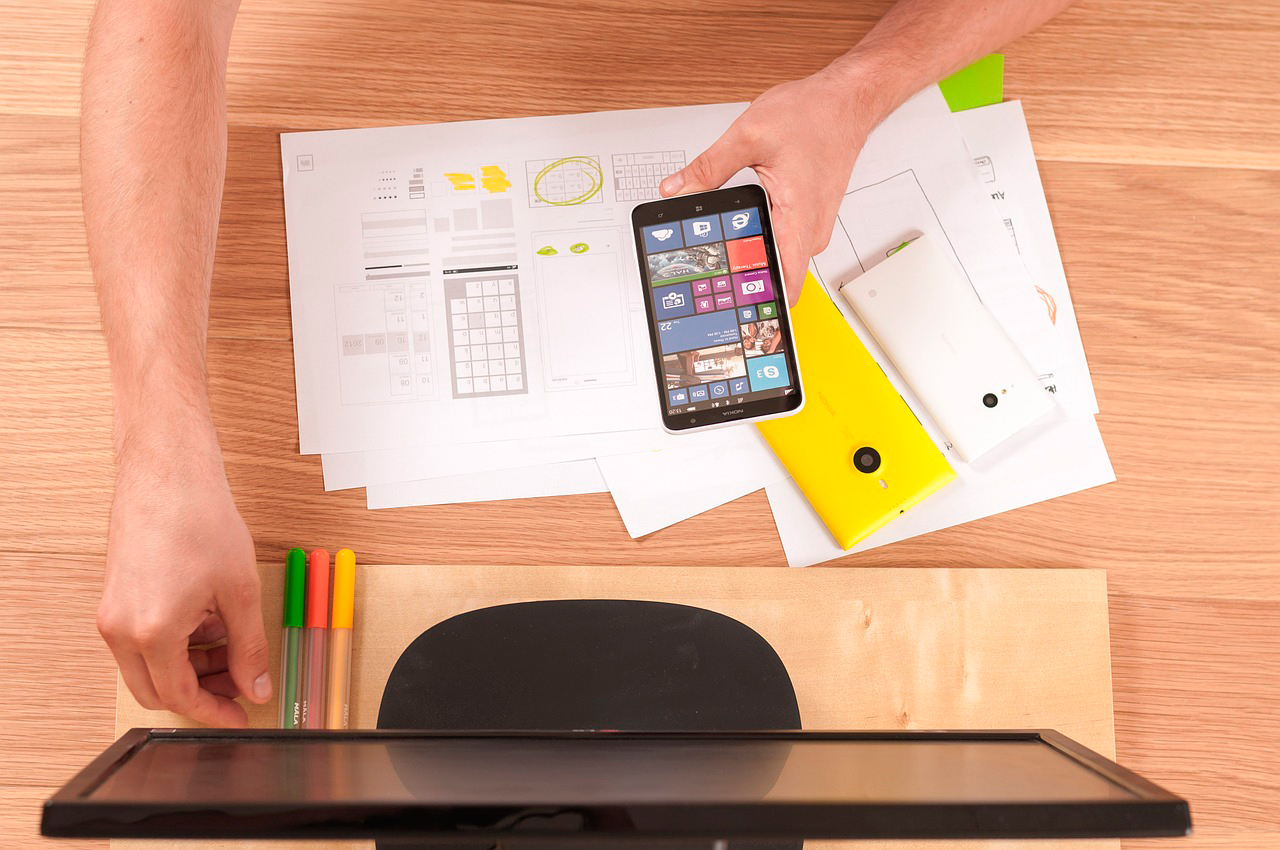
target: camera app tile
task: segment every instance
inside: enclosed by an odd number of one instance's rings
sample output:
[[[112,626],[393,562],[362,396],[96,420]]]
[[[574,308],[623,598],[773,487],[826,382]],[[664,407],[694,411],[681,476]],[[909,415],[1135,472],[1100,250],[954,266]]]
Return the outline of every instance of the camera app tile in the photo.
[[[755,270],[732,275],[733,288],[736,295],[736,301],[738,305],[746,305],[772,301],[776,298],[771,273],[767,268]]]

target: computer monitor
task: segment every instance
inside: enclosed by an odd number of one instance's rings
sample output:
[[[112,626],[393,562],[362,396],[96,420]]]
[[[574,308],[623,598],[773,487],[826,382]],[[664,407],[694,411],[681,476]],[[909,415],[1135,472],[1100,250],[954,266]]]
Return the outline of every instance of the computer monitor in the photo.
[[[51,836],[154,838],[350,838],[575,842],[617,839],[676,840],[704,839],[745,840],[899,838],[1068,838],[1184,835],[1190,829],[1188,803],[1054,731],[742,732],[719,733],[331,731],[135,729],[125,735],[46,803],[41,832]]]

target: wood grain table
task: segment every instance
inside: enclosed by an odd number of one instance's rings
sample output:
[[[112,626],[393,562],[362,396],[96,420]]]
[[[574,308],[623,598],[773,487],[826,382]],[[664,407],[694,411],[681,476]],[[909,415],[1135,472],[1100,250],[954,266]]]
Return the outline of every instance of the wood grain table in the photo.
[[[1023,100],[1102,409],[1099,421],[1119,479],[1114,484],[845,559],[833,566],[1095,567],[1108,570],[1117,756],[1193,800],[1198,834],[1171,846],[1255,850],[1280,846],[1280,583],[1280,2],[1086,1],[1007,48],[1006,95]],[[815,71],[866,31],[888,2],[737,0],[402,2],[398,0],[244,0],[232,47],[229,81],[230,154],[213,290],[209,363],[213,402],[234,491],[265,563],[299,541],[333,541],[352,546],[367,563],[779,566],[785,563],[761,492],[636,542],[628,537],[607,495],[368,512],[361,492],[322,493],[319,458],[297,455],[278,132],[743,100],[776,82]],[[0,842],[6,847],[54,847],[35,838],[36,807],[46,794],[113,738],[114,668],[93,626],[112,484],[109,385],[81,224],[77,158],[79,77],[90,0],[0,1],[0,565]]]

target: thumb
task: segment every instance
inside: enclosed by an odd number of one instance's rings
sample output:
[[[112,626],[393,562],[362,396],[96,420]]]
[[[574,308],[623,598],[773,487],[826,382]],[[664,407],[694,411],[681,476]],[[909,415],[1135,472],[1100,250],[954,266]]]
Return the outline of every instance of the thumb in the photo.
[[[255,703],[266,703],[272,696],[272,683],[268,672],[269,652],[262,615],[258,578],[254,577],[233,590],[229,599],[219,599],[219,613],[226,628],[228,671],[240,692]]]
[[[786,288],[787,301],[790,307],[795,307],[799,299],[811,258],[811,252],[806,248],[802,234],[795,220],[797,216],[784,209],[774,207],[773,212],[774,233],[779,255],[779,261]]]
[[[659,187],[662,196],[667,197],[679,194],[707,191],[718,188],[741,169],[753,166],[745,146],[740,141],[732,127],[709,148],[693,160],[685,167],[662,180]]]

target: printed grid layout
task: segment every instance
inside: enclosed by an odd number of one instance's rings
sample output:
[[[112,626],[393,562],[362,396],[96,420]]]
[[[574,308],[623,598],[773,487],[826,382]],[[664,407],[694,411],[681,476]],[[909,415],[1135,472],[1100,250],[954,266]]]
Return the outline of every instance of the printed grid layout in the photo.
[[[591,155],[525,161],[529,204],[531,208],[539,208],[604,203],[603,185],[604,173],[598,156]]]
[[[684,167],[686,163],[685,151],[669,151],[614,154],[612,158],[613,173],[616,197],[620,201],[636,201],[655,200],[659,198],[658,186],[662,179]]]
[[[471,277],[445,280],[445,293],[448,309],[453,394],[455,398],[520,394],[527,393],[527,378],[523,348],[522,318],[517,276],[509,274],[490,277]]]

